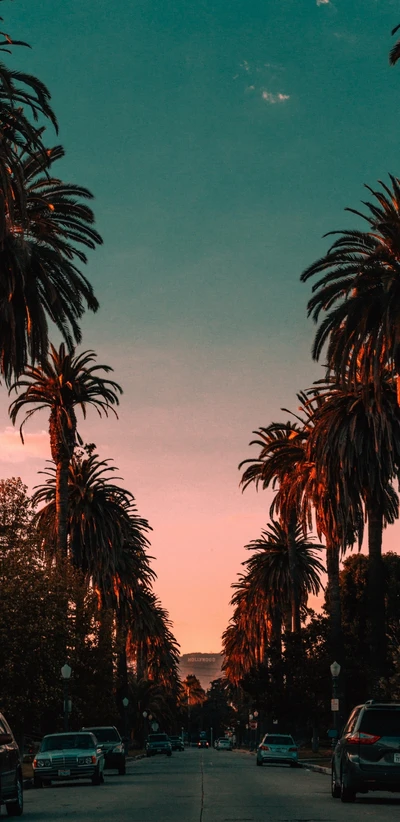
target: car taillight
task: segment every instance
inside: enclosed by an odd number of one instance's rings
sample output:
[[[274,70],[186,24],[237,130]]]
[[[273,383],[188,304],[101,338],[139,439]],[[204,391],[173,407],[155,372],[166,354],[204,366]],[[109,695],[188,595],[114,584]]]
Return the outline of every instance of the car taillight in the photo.
[[[359,744],[364,745],[371,745],[377,742],[381,737],[378,735],[374,735],[357,731],[350,735],[346,740],[348,744],[353,745]]]
[[[291,747],[287,750],[289,750],[289,752],[297,752],[298,748],[297,750],[297,747]]]
[[[265,745],[261,745],[261,750],[269,751],[270,749],[269,747]]]

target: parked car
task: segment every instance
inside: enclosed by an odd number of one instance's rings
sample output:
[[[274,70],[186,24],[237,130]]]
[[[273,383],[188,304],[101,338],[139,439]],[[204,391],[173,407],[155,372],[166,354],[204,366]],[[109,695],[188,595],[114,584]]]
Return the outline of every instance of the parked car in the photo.
[[[230,738],[226,737],[216,739],[215,748],[218,750],[232,750],[232,742]]]
[[[332,784],[331,791],[334,798],[341,798],[342,802],[354,802],[357,792],[364,793],[371,791],[383,791],[400,792],[400,703],[383,703],[370,700],[354,708],[337,742],[332,759]]]
[[[287,734],[266,734],[257,749],[256,762],[256,766],[261,766],[265,763],[281,763],[290,765],[292,767],[298,766],[298,748],[292,736]]]
[[[8,816],[21,816],[23,812],[23,788],[22,765],[19,749],[10,727],[2,714],[0,714],[0,805],[5,804]]]
[[[63,780],[90,779],[93,785],[101,785],[104,781],[104,769],[105,759],[103,751],[93,733],[86,732],[68,732],[47,735],[43,738],[40,748],[33,761],[34,777],[34,787],[42,788],[45,784],[51,784],[52,780]]]
[[[184,751],[184,744],[181,737],[179,736],[169,736],[169,741],[170,739],[172,751]]]
[[[110,769],[117,769],[120,775],[125,775],[126,771],[126,753],[124,744],[120,734],[115,726],[95,726],[82,728],[82,731],[89,731],[95,736],[104,753],[105,761],[105,768]]]
[[[200,739],[197,744],[199,748],[208,748],[209,746],[209,744],[207,740],[205,739]]]
[[[172,746],[169,738],[166,733],[155,733],[153,734],[149,734],[146,744],[146,753],[147,757],[153,756],[157,754],[164,754],[168,756],[172,756]]]

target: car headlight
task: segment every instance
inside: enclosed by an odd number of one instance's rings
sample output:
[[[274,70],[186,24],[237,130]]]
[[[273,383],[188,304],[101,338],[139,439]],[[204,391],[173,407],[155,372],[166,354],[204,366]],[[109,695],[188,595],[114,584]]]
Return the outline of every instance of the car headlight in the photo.
[[[35,759],[33,765],[34,768],[42,768],[51,766],[51,760],[49,759]]]
[[[124,747],[122,743],[119,743],[113,748],[113,752],[122,753],[124,749]]]
[[[87,756],[83,757],[78,757],[77,763],[81,765],[92,764],[93,761],[93,757],[91,756]]]

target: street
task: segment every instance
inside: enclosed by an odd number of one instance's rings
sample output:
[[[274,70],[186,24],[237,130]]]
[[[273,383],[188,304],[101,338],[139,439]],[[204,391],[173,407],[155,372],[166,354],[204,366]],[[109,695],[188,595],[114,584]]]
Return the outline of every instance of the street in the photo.
[[[374,822],[389,822],[400,809],[400,794],[370,794],[358,797],[354,805],[346,805],[330,797],[330,777],[303,768],[291,769],[286,766],[272,765],[257,768],[254,757],[249,753],[191,749],[176,753],[170,758],[158,756],[129,762],[126,776],[122,777],[111,771],[106,773],[106,785],[97,787],[83,783],[58,785],[39,790],[26,790],[24,818],[28,821],[49,822],[72,819],[77,822],[109,822],[111,818],[117,822],[279,822],[358,822],[369,819]]]

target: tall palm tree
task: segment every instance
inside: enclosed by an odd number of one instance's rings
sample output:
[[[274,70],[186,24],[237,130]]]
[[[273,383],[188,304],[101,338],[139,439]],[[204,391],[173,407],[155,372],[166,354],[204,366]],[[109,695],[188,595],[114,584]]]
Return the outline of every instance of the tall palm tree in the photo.
[[[347,517],[349,509],[358,509],[361,501],[364,506],[368,525],[370,629],[371,633],[371,667],[377,676],[385,675],[385,621],[384,578],[381,552],[382,548],[382,532],[384,525],[392,523],[398,516],[398,498],[391,485],[392,480],[398,476],[400,461],[400,413],[393,379],[387,374],[382,382],[379,401],[375,393],[373,381],[367,386],[360,380],[357,385],[333,377],[318,385],[323,400],[315,412],[313,430],[310,434],[309,447],[314,456],[316,469],[316,483],[322,478],[330,494],[337,494],[343,522]]]
[[[85,248],[93,249],[103,241],[93,227],[94,217],[92,210],[82,201],[93,198],[90,192],[81,186],[65,183],[50,173],[51,165],[65,155],[62,147],[58,146],[47,151],[48,170],[43,171],[40,152],[25,154],[21,159],[21,173],[25,196],[25,208],[21,210],[16,202],[13,212],[6,215],[5,234],[0,246],[0,370],[8,381],[22,373],[26,363],[45,362],[48,352],[48,321],[53,322],[71,350],[82,339],[78,322],[84,312],[84,304],[93,311],[97,310],[98,302],[88,281],[81,273],[78,266],[87,262]]]
[[[289,544],[287,531],[280,522],[272,520],[258,539],[254,540],[247,545],[247,549],[256,552],[243,563],[246,569],[250,592],[262,591],[266,601],[271,597],[280,607],[282,614],[290,606],[292,585],[289,560]],[[318,553],[323,549],[323,545],[315,544],[303,531],[302,525],[298,523],[295,532],[295,541],[297,558],[296,567],[296,584],[298,588],[298,599],[302,607],[306,605],[309,594],[317,595],[321,589],[321,574],[326,570],[318,558]]]
[[[389,57],[389,61],[391,65],[395,65],[400,58],[400,40],[398,40],[392,48]],[[394,27],[391,33],[394,35],[400,28],[400,23]]]
[[[87,455],[82,451],[72,456],[68,472],[67,523],[68,555],[73,565],[81,570],[98,593],[103,606],[117,608],[122,597],[129,598],[138,582],[148,586],[154,578],[146,551],[149,545],[146,533],[151,528],[146,520],[138,516],[133,495],[127,490],[111,481],[117,468],[108,464],[110,460],[100,460],[95,452]],[[57,468],[50,465],[44,473],[48,479],[37,488],[33,496],[34,505],[44,504],[35,516],[35,523],[44,540],[45,551],[51,555],[54,550],[54,536],[57,530]]]
[[[316,332],[312,353],[317,361],[326,345],[327,363],[330,370],[355,384],[363,383],[368,387],[372,381],[379,399],[382,369],[389,368],[397,375],[398,402],[400,403],[400,180],[390,174],[391,187],[381,182],[382,192],[366,186],[375,201],[363,203],[369,211],[365,214],[353,209],[346,209],[367,221],[368,231],[348,230],[331,232],[327,235],[339,235],[325,255],[307,268],[300,278],[304,282],[316,275],[320,277],[313,287],[313,294],[308,304],[308,312],[317,323],[323,311],[326,315]]]
[[[258,445],[261,449],[258,457],[246,459],[240,463],[239,469],[248,464],[242,476],[241,483],[244,491],[253,481],[257,489],[260,482],[264,490],[270,486],[274,489],[285,484],[286,487],[295,482],[298,462],[303,458],[303,429],[297,424],[290,421],[286,423],[273,423],[256,431],[257,439],[252,441],[249,445]],[[300,632],[300,604],[298,596],[298,587],[296,583],[297,567],[297,560],[295,538],[298,514],[298,501],[291,497],[284,506],[282,517],[288,535],[289,559],[291,586],[292,631],[296,633]],[[271,515],[274,514],[274,502],[271,509]],[[277,508],[281,499],[278,496]]]
[[[9,413],[14,425],[20,411],[29,406],[34,406],[27,411],[20,427],[21,438],[23,439],[23,427],[33,414],[44,409],[50,409],[49,426],[51,454],[56,467],[55,499],[56,519],[56,543],[59,554],[66,556],[67,550],[68,496],[68,473],[77,439],[77,421],[75,409],[79,406],[85,419],[88,406],[93,406],[101,416],[112,411],[117,416],[114,406],[119,404],[118,394],[123,392],[118,384],[99,375],[99,371],[109,372],[113,370],[110,366],[94,364],[96,355],[94,351],[85,351],[78,355],[66,351],[65,344],[61,343],[58,351],[51,345],[48,360],[38,367],[27,365],[22,376],[11,386],[10,391],[25,389],[10,405]]]
[[[39,120],[50,121],[57,132],[57,121],[50,104],[50,93],[44,84],[34,76],[15,70],[10,70],[1,60],[0,65],[0,131],[1,135],[0,146],[0,243],[4,241],[6,220],[8,216],[13,216],[15,207],[24,214],[26,201],[23,172],[21,166],[21,152],[38,153],[42,168],[49,166],[47,152],[42,140],[43,130]],[[10,54],[15,46],[29,47],[25,42],[12,39],[9,34],[0,31],[0,37],[4,38],[0,43],[0,52]]]

